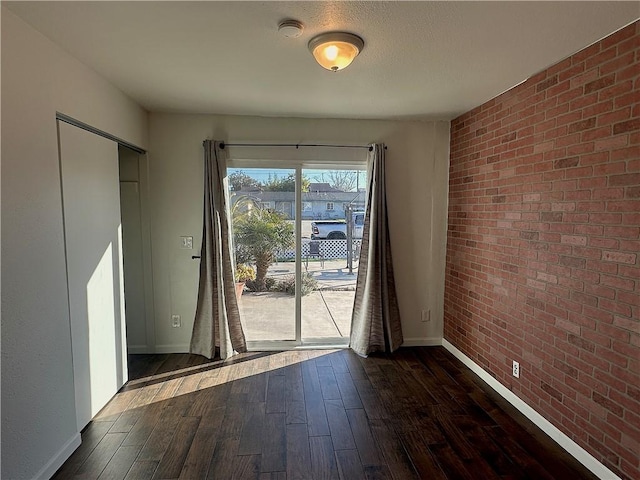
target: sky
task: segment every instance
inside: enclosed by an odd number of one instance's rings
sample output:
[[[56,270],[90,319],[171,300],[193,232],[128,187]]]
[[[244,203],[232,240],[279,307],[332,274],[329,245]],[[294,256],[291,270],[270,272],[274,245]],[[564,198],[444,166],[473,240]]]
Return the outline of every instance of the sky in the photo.
[[[279,178],[283,178],[291,174],[295,173],[295,169],[260,168],[228,168],[228,172],[229,174],[241,171],[251,177],[262,183],[269,182],[269,174],[273,178],[276,174]],[[323,178],[323,173],[326,177],[327,172],[337,171],[333,169],[303,169],[303,174],[312,182],[323,182],[330,183],[328,178]],[[359,181],[359,187],[362,188],[366,186],[366,170],[360,170]]]

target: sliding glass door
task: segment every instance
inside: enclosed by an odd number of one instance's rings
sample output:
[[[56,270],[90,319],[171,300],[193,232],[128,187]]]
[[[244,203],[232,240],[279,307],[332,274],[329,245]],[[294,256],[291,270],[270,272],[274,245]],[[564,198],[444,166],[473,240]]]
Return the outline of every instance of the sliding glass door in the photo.
[[[346,345],[349,337],[364,213],[366,174],[365,165],[352,166],[348,169],[325,165],[288,164],[285,169],[281,164],[273,167],[233,161],[228,171],[229,189],[232,213],[232,227],[235,252],[238,295],[242,321],[249,347],[254,349],[283,348],[320,345]]]

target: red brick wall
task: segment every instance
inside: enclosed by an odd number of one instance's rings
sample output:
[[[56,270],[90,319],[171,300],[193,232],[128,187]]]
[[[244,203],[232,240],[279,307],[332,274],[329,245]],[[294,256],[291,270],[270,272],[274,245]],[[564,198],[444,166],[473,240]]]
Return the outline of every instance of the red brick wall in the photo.
[[[450,181],[444,337],[614,472],[623,477],[639,479],[640,418],[640,23],[636,23],[556,64],[509,91],[452,121]],[[518,380],[511,375],[513,359],[520,362],[521,375]]]

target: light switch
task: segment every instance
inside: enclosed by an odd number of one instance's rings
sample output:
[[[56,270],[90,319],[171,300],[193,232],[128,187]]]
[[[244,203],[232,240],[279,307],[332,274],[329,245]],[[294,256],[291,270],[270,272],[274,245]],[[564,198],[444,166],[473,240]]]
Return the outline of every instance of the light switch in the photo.
[[[186,249],[192,249],[193,247],[193,237],[191,236],[181,236],[181,248]]]

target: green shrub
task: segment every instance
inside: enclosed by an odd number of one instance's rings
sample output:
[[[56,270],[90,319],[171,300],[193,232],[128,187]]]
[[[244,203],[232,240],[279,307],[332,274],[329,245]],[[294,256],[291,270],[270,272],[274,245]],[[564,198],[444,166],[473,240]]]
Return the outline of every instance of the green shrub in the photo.
[[[302,275],[302,280],[301,291],[302,297],[307,295],[318,288],[318,284],[316,279],[308,272],[304,272]],[[293,295],[295,294],[295,276],[288,276],[283,279],[275,284],[274,290],[286,293]]]
[[[276,279],[272,277],[266,277],[265,280],[265,286],[268,291],[273,291],[278,283]]]

